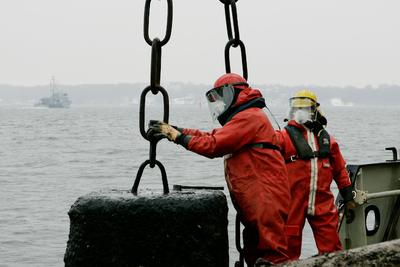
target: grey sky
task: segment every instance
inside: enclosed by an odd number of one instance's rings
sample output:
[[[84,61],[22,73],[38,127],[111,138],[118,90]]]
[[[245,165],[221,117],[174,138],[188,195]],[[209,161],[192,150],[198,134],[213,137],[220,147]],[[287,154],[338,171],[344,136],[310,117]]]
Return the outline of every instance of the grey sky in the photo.
[[[315,0],[239,0],[237,4],[241,38],[246,45],[250,82],[271,84],[276,83],[287,85],[313,84],[318,85],[353,85],[358,86],[400,83],[400,0],[333,0],[329,1]],[[89,83],[149,82],[150,47],[142,39],[144,0],[0,0],[0,83],[31,85],[47,83],[51,75],[55,75],[59,82],[72,84]],[[163,47],[162,68],[162,83],[177,81],[209,84],[224,71],[223,52],[227,39],[223,6],[218,0],[174,0],[174,17],[171,41]],[[152,0],[151,36],[164,37],[166,1]],[[242,72],[239,62],[239,50],[235,48],[232,52],[233,72]]]

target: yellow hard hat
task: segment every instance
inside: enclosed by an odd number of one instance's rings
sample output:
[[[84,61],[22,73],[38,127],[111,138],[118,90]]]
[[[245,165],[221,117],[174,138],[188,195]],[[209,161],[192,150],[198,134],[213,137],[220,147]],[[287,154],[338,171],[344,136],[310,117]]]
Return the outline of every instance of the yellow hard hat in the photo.
[[[312,91],[307,89],[302,89],[304,90],[300,90],[294,94],[294,97],[297,97],[308,98],[314,101],[315,102],[317,102],[317,98],[316,94]]]
[[[317,97],[315,93],[310,90],[306,89],[304,89],[295,93],[293,97],[290,99],[291,105],[292,107],[296,107],[299,108],[304,107],[319,106],[319,104],[317,101]]]

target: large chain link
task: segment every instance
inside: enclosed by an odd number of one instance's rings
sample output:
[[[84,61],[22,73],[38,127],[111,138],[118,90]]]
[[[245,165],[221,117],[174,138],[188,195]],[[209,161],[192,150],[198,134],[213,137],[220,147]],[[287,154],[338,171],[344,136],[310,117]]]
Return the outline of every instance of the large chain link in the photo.
[[[247,62],[246,51],[244,43],[240,40],[238,21],[236,5],[237,0],[218,0],[224,4],[226,24],[228,37],[228,41],[225,47],[225,63],[226,73],[231,73],[230,58],[230,47],[240,47],[242,64],[243,77],[247,80],[248,78]],[[232,22],[233,24],[233,33],[232,30]]]
[[[161,172],[164,194],[168,194],[169,190],[167,176],[164,166],[156,158],[156,150],[157,144],[160,139],[149,137],[145,128],[145,112],[146,96],[150,91],[155,95],[161,92],[163,99],[163,105],[164,109],[163,118],[164,122],[168,123],[169,117],[169,99],[167,91],[160,85],[161,69],[161,56],[162,48],[169,40],[171,35],[173,11],[172,0],[167,0],[167,18],[166,33],[163,41],[156,37],[152,41],[149,36],[149,24],[151,0],[146,0],[144,16],[144,40],[152,47],[151,58],[151,62],[150,85],[143,90],[140,99],[139,122],[140,134],[150,143],[149,154],[149,159],[145,161],[141,164],[137,173],[135,181],[131,191],[136,195],[139,184],[145,167],[149,164],[151,169],[157,165]]]

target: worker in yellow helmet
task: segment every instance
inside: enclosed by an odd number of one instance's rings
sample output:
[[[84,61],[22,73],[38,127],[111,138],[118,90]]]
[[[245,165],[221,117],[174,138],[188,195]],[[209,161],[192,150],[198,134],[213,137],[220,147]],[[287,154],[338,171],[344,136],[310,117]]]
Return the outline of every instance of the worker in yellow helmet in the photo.
[[[286,163],[291,194],[291,202],[286,230],[288,242],[288,251],[291,261],[299,258],[301,252],[302,232],[306,218],[312,228],[317,247],[320,254],[341,250],[342,246],[337,232],[338,220],[338,211],[334,203],[334,196],[330,190],[330,185],[334,179],[344,200],[348,207],[354,207],[352,187],[350,179],[346,169],[345,163],[336,141],[324,128],[328,121],[322,114],[315,93],[309,90],[300,90],[289,100],[288,125],[281,131],[277,131],[280,147]]]
[[[324,116],[321,112],[319,107],[320,105],[317,101],[317,97],[315,93],[310,90],[305,89],[299,91],[295,93],[293,97],[289,99],[289,108],[290,106],[288,117],[294,120],[300,124],[306,123],[307,121],[311,122],[315,121],[320,123],[322,126],[326,126],[327,122],[326,118]]]

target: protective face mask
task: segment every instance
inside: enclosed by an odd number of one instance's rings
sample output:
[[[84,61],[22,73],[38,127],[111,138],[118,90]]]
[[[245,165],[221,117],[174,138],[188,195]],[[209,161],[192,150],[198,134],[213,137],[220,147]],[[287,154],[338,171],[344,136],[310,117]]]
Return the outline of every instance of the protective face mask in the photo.
[[[309,111],[301,109],[294,111],[293,117],[296,122],[300,124],[303,124],[308,121],[311,121],[311,115]]]
[[[219,100],[212,102],[208,102],[208,104],[212,118],[215,121],[217,121],[217,119],[225,110],[225,104],[223,101]]]

